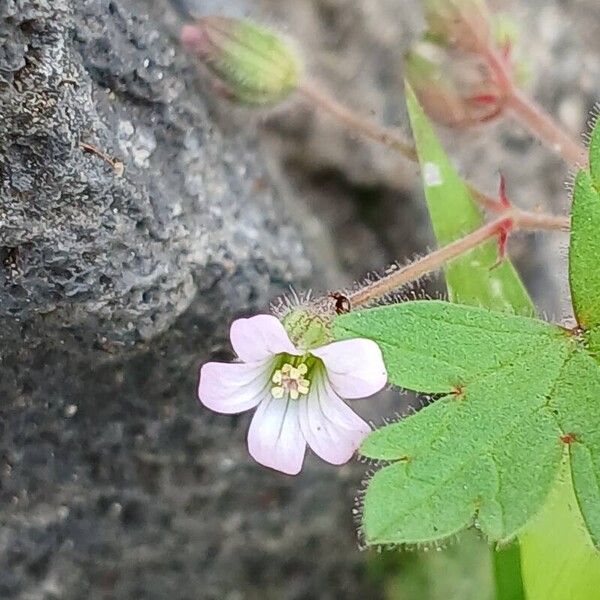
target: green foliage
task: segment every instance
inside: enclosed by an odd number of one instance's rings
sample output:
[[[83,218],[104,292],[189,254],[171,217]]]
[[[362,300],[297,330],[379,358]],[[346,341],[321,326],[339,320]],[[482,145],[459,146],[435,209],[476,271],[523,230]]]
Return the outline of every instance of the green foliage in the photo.
[[[593,547],[586,532],[577,507],[577,502],[571,481],[568,465],[565,466],[543,509],[533,522],[519,538],[521,547],[523,580],[527,593],[527,600],[600,600],[600,555]]]
[[[563,346],[569,341],[563,329],[535,319],[499,313],[473,307],[469,308],[438,301],[419,301],[355,312],[339,317],[334,324],[334,337],[368,337],[377,341],[384,355],[390,382],[401,387],[429,393],[448,393],[476,378],[485,376],[533,349],[536,343],[540,352],[548,351],[555,346]]]
[[[474,307],[452,305],[435,301],[418,301],[342,315],[335,320],[335,339],[366,337],[376,340],[383,350],[392,383],[416,391],[448,394],[413,416],[373,432],[362,445],[360,453],[369,458],[392,462],[374,475],[365,497],[363,527],[369,544],[427,542],[444,538],[474,523],[493,541],[504,541],[514,536],[540,509],[555,480],[564,447],[568,443],[577,497],[592,539],[597,543],[600,530],[598,514],[600,459],[600,367],[588,353],[583,342],[560,328],[534,319],[501,314]]]
[[[569,454],[575,494],[591,539],[578,544],[583,547],[591,541],[600,546],[600,366],[597,360],[598,322],[597,313],[600,300],[600,274],[591,257],[599,257],[600,211],[590,175],[580,175],[574,199],[570,279],[579,322],[585,331],[570,331],[535,319],[439,302],[414,302],[354,312],[334,319],[334,338],[366,337],[380,344],[392,384],[419,392],[445,395],[409,418],[377,430],[366,439],[360,451],[365,457],[389,463],[374,474],[364,499],[363,527],[367,544],[427,543],[449,536],[474,523],[493,541],[505,541],[515,536],[542,508],[556,483],[562,455]],[[439,157],[424,179],[436,182],[454,179],[453,170]],[[469,298],[471,304],[487,304],[486,291],[493,285],[483,280]],[[466,267],[464,273],[447,271],[451,289],[462,289],[462,277],[473,277]],[[442,208],[440,199],[428,194],[432,217]],[[415,134],[418,140],[428,133],[422,123]],[[437,234],[444,237],[446,224],[441,220]],[[450,241],[459,234],[455,229],[447,234]]]
[[[423,113],[413,92],[407,88],[407,101],[413,132],[422,169],[425,195],[435,235],[440,245],[446,245],[479,227],[483,222],[481,212],[473,200],[470,191],[451,164],[430,123]],[[533,316],[534,307],[512,264],[508,260],[493,268],[498,261],[497,245],[493,239],[451,262],[445,270],[449,299],[455,303],[480,305],[495,310]]]
[[[425,193],[432,221],[440,242],[449,243],[463,235],[465,228],[472,230],[484,224],[484,218],[473,199],[470,191],[461,179],[456,175],[423,110],[409,88],[407,96],[408,113],[416,135],[415,140],[421,162],[439,164],[443,172],[448,174],[446,182],[440,187],[425,186]],[[496,249],[492,241],[475,251],[482,256],[473,258],[473,254],[457,258],[446,270],[446,282],[450,297],[458,301],[530,316],[535,314],[534,305],[512,264],[507,260],[497,268],[489,269],[496,257]],[[524,594],[520,565],[520,546],[514,543],[490,550],[493,563],[496,600],[523,600]]]
[[[570,264],[570,283],[574,310],[579,324],[586,329],[594,328],[600,324],[600,197],[588,172],[581,171],[576,179],[572,217],[572,225],[571,244],[569,260]]]
[[[369,458],[393,462],[376,473],[370,484],[365,498],[363,524],[366,540],[373,544],[429,542],[449,536],[474,523],[492,540],[504,541],[512,537],[540,508],[554,481],[562,453],[561,432],[548,401],[565,360],[575,350],[572,340],[559,328],[528,318],[503,315],[472,307],[464,307],[438,302],[413,302],[365,311],[360,318],[351,313],[336,320],[337,337],[372,337],[389,353],[405,357],[412,367],[394,373],[394,381],[400,386],[418,391],[453,392],[409,418],[375,431],[363,444],[360,453]],[[388,330],[373,337],[371,322],[378,324],[382,319],[388,323]],[[415,322],[419,324],[421,335],[414,339]],[[402,498],[402,502],[393,502],[391,497]]]

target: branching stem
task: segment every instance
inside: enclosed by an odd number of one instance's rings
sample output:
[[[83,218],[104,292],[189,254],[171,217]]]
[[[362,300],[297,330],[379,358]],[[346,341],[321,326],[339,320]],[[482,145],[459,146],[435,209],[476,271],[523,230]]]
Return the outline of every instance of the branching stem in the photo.
[[[345,105],[330,96],[315,83],[305,82],[299,87],[299,93],[312,105],[324,111],[350,130],[375,141],[397,152],[406,158],[418,164],[418,159],[416,148],[398,132],[390,130],[368,119],[364,118]],[[487,210],[496,213],[504,209],[496,199],[489,196],[471,184],[467,184],[474,200]],[[567,150],[574,155],[576,149],[572,147]],[[555,217],[559,220],[563,217]]]
[[[449,262],[508,230],[513,231],[559,230],[568,231],[571,223],[567,217],[554,216],[525,211],[512,206],[500,216],[460,239],[447,245],[404,267],[394,271],[380,279],[348,296],[351,306],[354,308],[371,304],[398,290],[407,284],[441,268]]]
[[[478,50],[481,56],[485,60],[496,83],[503,93],[505,107],[512,116],[534,136],[563,157],[568,164],[581,167],[587,165],[587,155],[585,147],[579,143],[548,113],[532,99],[527,96],[515,83],[512,68],[506,57],[489,40],[485,41],[476,36],[475,38],[481,41]],[[465,26],[474,27],[473,23],[465,20]]]

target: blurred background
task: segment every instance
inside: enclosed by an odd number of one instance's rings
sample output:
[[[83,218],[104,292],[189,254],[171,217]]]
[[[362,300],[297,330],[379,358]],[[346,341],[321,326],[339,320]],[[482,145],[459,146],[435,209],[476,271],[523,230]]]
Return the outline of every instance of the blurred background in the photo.
[[[228,327],[231,317],[266,310],[270,301],[292,284],[297,289],[333,290],[434,247],[416,167],[381,147],[358,138],[296,98],[271,111],[235,107],[223,101],[178,42],[180,27],[193,16],[215,14],[251,18],[286,33],[305,61],[307,73],[334,96],[364,115],[409,133],[403,97],[403,57],[425,27],[419,0],[21,0],[0,6],[0,152],[1,193],[0,390],[2,423],[0,449],[0,597],[21,599],[348,600],[492,600],[488,546],[472,531],[441,548],[383,552],[360,551],[353,515],[354,499],[369,467],[356,463],[335,469],[310,455],[301,476],[290,478],[259,467],[247,456],[244,439],[250,415],[223,417],[201,409],[195,399],[197,369],[202,360],[229,358]],[[522,30],[514,51],[528,64],[527,88],[574,136],[586,131],[588,118],[600,94],[600,14],[595,0],[506,0],[489,4],[509,14]],[[562,161],[512,122],[500,122],[480,129],[439,131],[461,173],[490,194],[496,193],[500,171],[506,176],[510,198],[521,206],[567,212],[569,171]],[[568,317],[564,234],[551,233],[511,239],[510,250],[539,308],[552,320]],[[419,401],[389,390],[378,397],[356,403],[357,411],[377,424]],[[125,174],[118,180],[103,162],[78,150],[78,141],[90,141],[124,162]],[[443,293],[443,283],[433,278],[426,283],[429,294]]]

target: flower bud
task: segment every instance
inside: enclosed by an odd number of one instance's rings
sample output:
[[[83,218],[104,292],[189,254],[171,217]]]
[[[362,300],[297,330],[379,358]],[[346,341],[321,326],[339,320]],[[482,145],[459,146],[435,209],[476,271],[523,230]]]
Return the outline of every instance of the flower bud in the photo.
[[[426,20],[428,25],[428,39],[437,43],[451,47],[465,52],[476,53],[480,51],[482,46],[488,44],[491,37],[491,25],[484,0],[423,0]]]
[[[439,124],[450,127],[464,128],[489,121],[501,114],[504,104],[504,99],[496,84],[485,77],[485,69],[481,69],[477,62],[453,60],[446,65],[441,57],[435,56],[436,48],[429,44],[421,44],[406,55],[405,67],[407,80],[415,92],[426,114]],[[427,53],[423,50],[433,51]],[[431,54],[432,58],[426,55]]]
[[[301,69],[299,62],[290,48],[271,31],[248,22],[232,18],[211,16],[199,19],[195,24],[184,26],[181,33],[181,40],[186,48],[197,55],[200,59],[217,78],[221,86],[232,100],[248,105],[261,105],[275,103],[285,98],[298,86]]]
[[[287,313],[283,319],[283,324],[291,340],[297,348],[304,350],[308,350],[326,345],[332,341],[331,328],[331,320],[328,316],[319,314],[315,311],[307,307],[298,307]]]

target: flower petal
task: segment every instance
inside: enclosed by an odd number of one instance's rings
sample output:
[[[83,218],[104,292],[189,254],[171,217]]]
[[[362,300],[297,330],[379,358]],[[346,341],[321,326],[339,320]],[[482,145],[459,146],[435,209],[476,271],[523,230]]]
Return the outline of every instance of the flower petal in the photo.
[[[252,420],[248,434],[248,448],[251,455],[260,464],[291,475],[297,474],[301,469],[305,454],[306,442],[300,429],[298,417],[299,403],[286,397],[281,399],[270,397],[261,402]]]
[[[204,364],[200,371],[200,378],[198,390],[199,399],[205,406],[216,412],[228,414],[240,413],[256,406],[269,393],[270,385],[269,377],[271,370],[272,361],[266,360],[247,364],[233,363],[234,364],[212,362]]]
[[[351,399],[367,397],[377,392],[385,386],[387,379],[387,373],[380,348],[374,341],[360,338],[331,343],[318,349],[311,350],[312,354],[320,358],[326,367],[328,377],[335,391],[343,398]]]
[[[346,405],[341,398],[337,395],[328,381],[323,377],[313,381],[311,392],[300,400],[300,426],[303,434],[312,450],[327,462],[338,465],[348,462],[365,437],[369,434],[371,430],[368,424]]]
[[[238,319],[231,324],[230,337],[233,348],[239,358],[245,362],[264,360],[276,354],[285,353],[296,355],[301,355],[291,341],[281,322],[275,317],[271,315],[257,315],[250,318]]]

